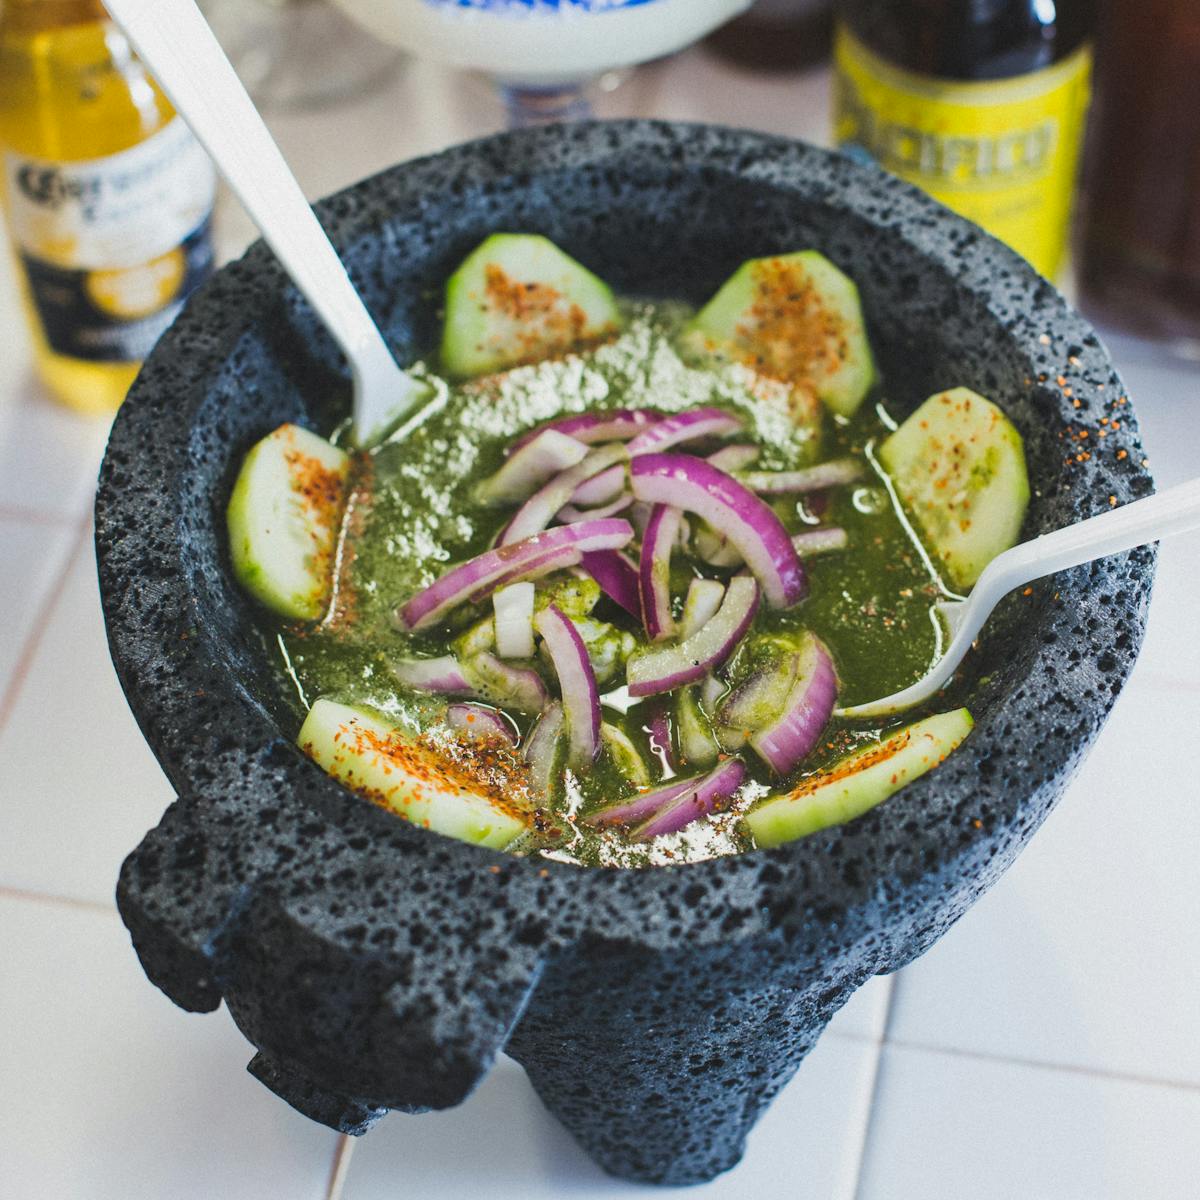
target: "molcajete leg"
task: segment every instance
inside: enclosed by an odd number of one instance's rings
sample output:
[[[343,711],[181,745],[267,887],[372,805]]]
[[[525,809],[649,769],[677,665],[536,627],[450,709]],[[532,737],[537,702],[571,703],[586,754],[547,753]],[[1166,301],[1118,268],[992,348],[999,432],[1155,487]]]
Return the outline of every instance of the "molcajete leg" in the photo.
[[[763,1109],[792,1076],[830,1018],[863,979],[859,974],[832,983],[826,974],[802,985],[760,959],[756,976],[740,970],[727,954],[693,958],[629,957],[559,963],[548,970],[506,1050],[521,1063],[546,1106],[605,1170],[622,1178],[671,1185],[699,1184],[734,1166],[743,1154],[746,1136]]]

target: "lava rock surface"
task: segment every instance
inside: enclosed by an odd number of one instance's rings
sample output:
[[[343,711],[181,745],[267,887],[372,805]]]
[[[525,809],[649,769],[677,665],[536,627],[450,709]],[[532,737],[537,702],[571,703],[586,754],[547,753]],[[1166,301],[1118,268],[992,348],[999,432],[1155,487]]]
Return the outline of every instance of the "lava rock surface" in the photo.
[[[945,707],[967,702],[978,720],[971,738],[941,767],[859,820],[772,851],[649,871],[587,870],[475,848],[408,825],[342,789],[293,746],[302,713],[230,572],[223,512],[243,452],[284,420],[327,431],[348,409],[349,375],[333,344],[261,243],[203,287],[151,356],[116,422],[101,477],[95,524],[103,602],[114,663],[137,720],[180,797],[123,865],[117,901],[148,976],[183,1008],[209,1011],[223,1001],[256,1050],[252,1072],[312,1119],[357,1134],[388,1108],[415,1112],[460,1103],[503,1048],[522,1063],[543,1100],[595,1159],[615,1175],[676,1185],[704,1180],[736,1163],[755,1117],[796,1070],[829,1018],[867,977],[903,966],[925,950],[1005,869],[1045,817],[1101,728],[1140,647],[1155,558],[1148,548],[1063,573],[1003,602],[946,697]],[[907,412],[936,389],[965,384],[999,401],[1025,436],[1033,493],[1025,536],[1053,529],[1153,490],[1123,387],[1092,330],[1017,256],[905,184],[820,149],[753,133],[644,121],[549,127],[490,138],[384,172],[320,203],[318,211],[401,362],[435,344],[441,285],[456,263],[490,231],[544,232],[625,294],[703,300],[746,257],[818,247],[858,281],[893,411]]]

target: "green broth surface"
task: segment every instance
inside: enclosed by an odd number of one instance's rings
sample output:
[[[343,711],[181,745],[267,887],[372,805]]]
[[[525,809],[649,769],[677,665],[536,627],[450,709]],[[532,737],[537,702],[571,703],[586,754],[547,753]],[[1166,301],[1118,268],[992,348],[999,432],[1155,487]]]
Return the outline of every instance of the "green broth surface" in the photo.
[[[612,341],[581,353],[453,386],[430,374],[434,395],[383,446],[355,460],[351,498],[340,539],[333,601],[327,618],[316,626],[271,625],[285,665],[306,707],[321,696],[374,708],[416,733],[438,726],[446,703],[399,686],[389,666],[397,658],[442,654],[469,626],[491,615],[491,603],[463,607],[432,632],[398,632],[391,618],[396,606],[454,565],[487,549],[514,510],[482,507],[473,497],[474,485],[499,468],[506,448],[520,433],[557,416],[587,410],[646,407],[671,412],[715,404],[744,418],[747,431],[731,440],[757,442],[762,454],[754,469],[785,470],[851,454],[865,460],[864,482],[836,488],[818,498],[789,497],[772,504],[792,534],[819,524],[842,526],[850,536],[847,549],[805,559],[810,591],[807,599],[784,613],[760,607],[754,633],[816,632],[833,652],[840,681],[839,704],[851,705],[899,690],[920,678],[938,654],[940,631],[931,606],[949,593],[898,508],[869,450],[892,430],[882,396],[869,397],[852,421],[832,417],[812,401],[735,364],[706,369],[687,366],[674,349],[673,336],[690,311],[677,304],[629,305],[626,329]],[[751,750],[743,751],[749,778],[729,807],[681,831],[643,844],[629,841],[622,830],[597,830],[578,821],[580,816],[635,792],[605,753],[584,777],[567,774],[562,793],[518,849],[586,865],[637,866],[697,860],[750,848],[739,818],[754,801],[819,770],[831,760],[911,719],[907,714],[887,723],[833,720],[818,747],[787,780],[776,780]],[[649,740],[649,719],[670,697],[656,697],[622,710],[606,702],[602,719],[620,727],[643,753],[654,780],[671,769]],[[639,634],[631,617],[602,599],[594,615]],[[679,558],[672,589],[678,613],[692,568]],[[624,681],[620,678],[600,688],[602,696]],[[523,734],[532,721],[516,717]],[[684,763],[674,773],[695,773]]]

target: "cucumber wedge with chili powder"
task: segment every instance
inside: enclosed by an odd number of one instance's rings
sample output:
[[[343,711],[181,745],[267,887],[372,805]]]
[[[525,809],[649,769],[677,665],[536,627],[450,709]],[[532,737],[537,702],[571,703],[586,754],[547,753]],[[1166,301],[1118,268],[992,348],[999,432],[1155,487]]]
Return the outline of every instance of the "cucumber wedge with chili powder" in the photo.
[[[321,698],[314,703],[298,735],[297,744],[312,759],[345,786],[411,822],[456,839],[497,849],[504,848],[526,829],[527,824],[503,799],[500,787],[484,778],[488,756],[466,747],[461,760],[425,747],[397,726],[368,710]],[[504,765],[506,770],[520,769],[519,753],[513,750],[513,763]],[[500,747],[488,746],[487,755],[504,753]]]
[[[845,417],[853,416],[874,383],[876,372],[857,289],[852,280],[816,250],[747,260],[688,324],[682,334],[684,350],[747,364],[763,376],[782,379],[816,395],[832,411]]]
[[[491,373],[554,356],[617,331],[622,321],[610,287],[543,236],[526,234],[493,234],[471,253],[447,281],[443,335],[440,352],[441,366],[448,375],[459,379]]]
[[[851,754],[823,772],[802,780],[788,793],[767,797],[744,817],[744,823],[759,848],[770,848],[861,816],[912,781],[939,765],[965,738],[973,727],[973,719],[965,708],[927,718],[891,734],[882,741]]]
[[[902,503],[945,568],[951,582],[960,589],[971,588],[992,558],[1017,543],[1030,495],[1023,444],[1019,432],[995,404],[963,386],[930,396],[879,448],[879,460],[892,479]]]
[[[252,447],[243,462],[226,513],[232,563],[237,580],[261,603],[284,617],[315,621],[327,610],[332,584],[333,558],[344,505],[350,461],[348,455],[325,440],[294,424],[284,424]]]

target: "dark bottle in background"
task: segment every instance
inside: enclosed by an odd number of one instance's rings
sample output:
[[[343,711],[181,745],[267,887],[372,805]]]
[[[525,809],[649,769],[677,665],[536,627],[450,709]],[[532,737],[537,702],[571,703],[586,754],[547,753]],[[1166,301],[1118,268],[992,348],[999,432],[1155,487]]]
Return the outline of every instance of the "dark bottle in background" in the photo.
[[[776,72],[799,70],[812,66],[828,58],[832,39],[832,0],[757,0],[747,12],[722,26],[706,39],[706,45],[718,55],[746,69]]]
[[[1097,102],[1088,139],[1077,250],[1082,303],[1092,314],[1141,334],[1190,341],[1200,350],[1200,4],[1195,0],[1108,0],[1102,7],[1098,37],[1096,79]]]
[[[1065,248],[1089,92],[1094,0],[841,0],[835,37],[835,134],[839,144],[865,154],[1005,240],[1048,276],[1058,272]]]

